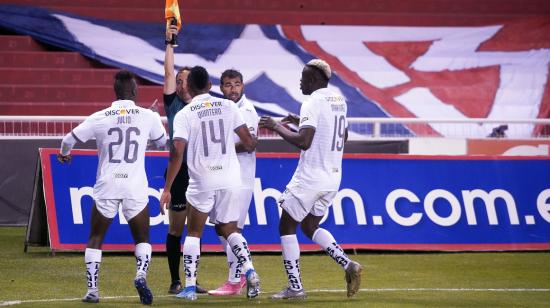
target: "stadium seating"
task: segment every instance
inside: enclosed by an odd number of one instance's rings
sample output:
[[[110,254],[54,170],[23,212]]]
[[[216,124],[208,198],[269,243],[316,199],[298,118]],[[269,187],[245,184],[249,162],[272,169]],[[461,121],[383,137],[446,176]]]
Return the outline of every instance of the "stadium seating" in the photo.
[[[530,16],[543,16],[550,13],[550,2],[545,0],[497,0],[489,1],[467,0],[454,1],[444,0],[427,0],[423,1],[413,0],[362,0],[330,1],[308,0],[212,0],[208,1],[196,0],[179,0],[184,19],[188,22],[203,23],[247,23],[270,24],[336,24],[359,25],[427,25],[435,23],[439,25],[456,25],[465,23],[481,25]],[[0,4],[5,3],[40,6],[80,15],[106,19],[157,22],[163,18],[162,2],[147,0],[0,0]]]
[[[117,70],[88,59],[78,53],[54,50],[38,43],[28,36],[8,35],[0,35],[0,107],[2,115],[87,115],[100,109],[107,107],[114,98],[112,87],[113,76]],[[140,79],[139,102],[148,107],[155,99],[162,100],[162,87]]]

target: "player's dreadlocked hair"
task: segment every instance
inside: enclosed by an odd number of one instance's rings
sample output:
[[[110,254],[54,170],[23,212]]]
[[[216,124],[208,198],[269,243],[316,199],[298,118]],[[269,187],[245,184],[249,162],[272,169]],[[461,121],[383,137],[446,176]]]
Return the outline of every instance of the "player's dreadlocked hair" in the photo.
[[[137,86],[134,74],[126,70],[120,70],[115,76],[114,89],[117,99],[128,99],[132,100],[135,99],[137,92]]]
[[[194,66],[190,71],[190,72],[187,78],[188,86],[198,91],[202,91],[206,89],[208,87],[209,83],[209,75],[207,71],[204,67],[200,66]]]

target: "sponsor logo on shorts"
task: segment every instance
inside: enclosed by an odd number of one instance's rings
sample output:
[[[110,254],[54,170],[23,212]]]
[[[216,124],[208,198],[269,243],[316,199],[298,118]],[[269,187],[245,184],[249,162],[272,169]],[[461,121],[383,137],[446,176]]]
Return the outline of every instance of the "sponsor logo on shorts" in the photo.
[[[126,173],[115,173],[114,176],[114,178],[128,178],[128,174]]]
[[[170,205],[170,209],[175,210],[184,210],[186,208],[186,204],[184,203],[179,203],[177,204],[172,204]]]

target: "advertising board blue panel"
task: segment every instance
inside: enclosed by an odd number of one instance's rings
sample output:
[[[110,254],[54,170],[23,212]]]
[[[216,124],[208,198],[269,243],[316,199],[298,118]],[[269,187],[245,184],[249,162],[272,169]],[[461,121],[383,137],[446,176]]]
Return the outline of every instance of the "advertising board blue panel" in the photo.
[[[517,250],[550,249],[550,159],[546,157],[498,157],[375,155],[349,154],[344,157],[342,185],[321,226],[331,231],[343,248],[415,250]],[[55,250],[83,250],[88,237],[91,207],[93,203],[92,194],[97,165],[96,150],[75,150],[71,164],[61,164],[54,158],[58,150],[42,148],[41,153],[51,247]],[[280,250],[278,228],[280,210],[277,205],[276,200],[292,176],[298,160],[298,155],[259,153],[254,193],[244,234],[253,250]],[[151,227],[151,242],[155,251],[162,251],[168,228],[168,218],[160,214],[159,200],[164,182],[163,176],[167,163],[167,152],[148,152],[145,162],[149,184]],[[133,242],[126,222],[119,214],[114,220],[105,239],[104,250],[133,250]],[[202,241],[204,251],[222,251],[212,226],[206,226]],[[303,249],[318,250],[317,246],[299,232],[298,237]]]

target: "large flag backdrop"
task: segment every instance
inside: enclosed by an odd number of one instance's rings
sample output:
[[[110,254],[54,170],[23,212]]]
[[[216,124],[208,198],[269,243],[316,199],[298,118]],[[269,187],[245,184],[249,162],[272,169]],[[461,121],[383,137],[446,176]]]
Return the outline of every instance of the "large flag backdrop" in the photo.
[[[246,84],[246,93],[261,114],[284,115],[288,112],[298,113],[302,96],[299,87],[300,73],[304,63],[315,57],[325,58],[336,72],[329,85],[348,99],[350,117],[386,117],[522,119],[543,117],[550,104],[550,87],[548,83],[550,56],[550,20],[546,18],[498,25],[469,27],[412,27],[304,25],[300,26],[272,25],[255,25],[185,24],[178,38],[180,47],[176,48],[175,63],[179,65],[203,65],[211,73],[214,84],[219,84],[217,77],[227,68],[236,68],[243,73]],[[128,69],[153,82],[163,83],[164,40],[165,24],[161,19],[158,23],[121,22],[89,18],[33,7],[14,5],[0,5],[0,26],[31,36],[40,41],[78,52],[107,64]],[[480,136],[489,134],[493,126],[479,126],[477,132]],[[445,127],[433,125],[435,132],[446,136]],[[513,136],[515,127],[511,126],[509,132]]]

